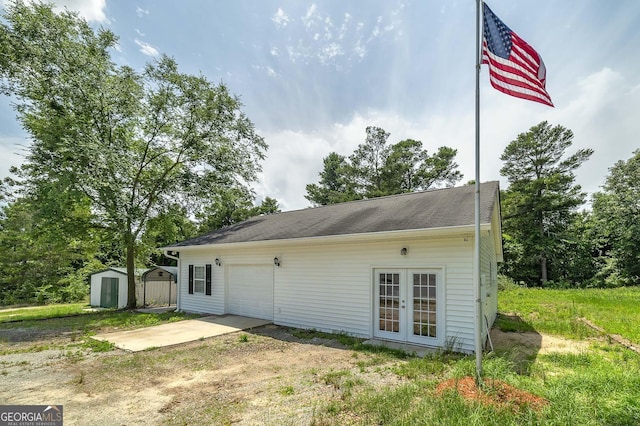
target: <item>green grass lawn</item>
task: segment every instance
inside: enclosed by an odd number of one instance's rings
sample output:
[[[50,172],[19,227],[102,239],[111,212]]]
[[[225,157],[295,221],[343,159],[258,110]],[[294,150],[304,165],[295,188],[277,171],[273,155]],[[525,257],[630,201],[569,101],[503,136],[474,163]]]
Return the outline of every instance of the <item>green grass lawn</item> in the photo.
[[[524,331],[533,329],[537,331],[574,338],[582,338],[596,334],[577,319],[586,318],[607,331],[608,334],[618,334],[640,345],[640,287],[631,288],[554,290],[534,288],[513,288],[499,292],[499,312],[504,313],[517,313],[523,322],[514,322],[504,318],[498,319],[498,325],[503,328]]]
[[[0,308],[0,323],[16,321],[45,319],[52,318],[57,318],[88,313],[85,309],[88,307],[86,303],[75,303],[71,304],[58,304],[38,306],[17,308],[10,308],[6,309]]]
[[[483,361],[484,377],[499,380],[546,399],[549,404],[538,412],[530,407],[496,406],[466,401],[453,390],[438,394],[435,387],[444,380],[475,375],[475,360],[473,356],[437,354],[420,359],[413,358],[395,368],[395,373],[408,379],[406,383],[391,389],[368,388],[357,391],[350,389],[340,402],[331,402],[320,416],[319,424],[338,424],[343,419],[356,419],[353,424],[412,425],[416,424],[469,425],[640,425],[640,354],[604,339],[595,339],[599,334],[577,320],[581,317],[587,318],[612,334],[619,334],[635,342],[640,342],[640,287],[602,290],[549,290],[514,288],[499,293],[499,312],[520,317],[518,322],[503,315],[496,325],[504,331],[528,331],[552,334],[570,339],[589,338],[592,342],[588,348],[577,352],[554,352],[530,355],[528,368],[522,370],[516,350],[504,350],[486,354]],[[489,395],[496,391],[489,386],[486,390]]]

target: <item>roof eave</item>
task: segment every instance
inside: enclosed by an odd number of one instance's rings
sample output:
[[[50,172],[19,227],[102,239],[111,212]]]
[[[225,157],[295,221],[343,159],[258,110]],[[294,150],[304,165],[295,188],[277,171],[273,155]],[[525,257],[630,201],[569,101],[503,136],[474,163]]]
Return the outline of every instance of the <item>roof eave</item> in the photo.
[[[366,242],[379,240],[398,239],[413,239],[427,237],[440,237],[473,236],[474,230],[474,225],[462,225],[449,227],[388,231],[351,234],[307,237],[269,240],[250,241],[182,246],[168,246],[160,248],[161,250],[174,252],[198,250],[213,248],[229,248],[257,246],[261,247],[288,244],[292,244],[299,245],[303,244],[316,243],[320,244],[325,243]],[[491,223],[482,223],[481,230],[491,230]]]

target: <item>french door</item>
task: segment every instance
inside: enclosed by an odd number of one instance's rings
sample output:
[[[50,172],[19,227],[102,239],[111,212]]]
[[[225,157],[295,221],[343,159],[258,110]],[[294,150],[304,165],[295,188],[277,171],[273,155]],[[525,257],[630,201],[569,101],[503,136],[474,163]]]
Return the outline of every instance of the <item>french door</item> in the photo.
[[[443,315],[444,311],[442,273],[439,269],[374,269],[374,278],[375,295],[374,302],[374,336],[381,338],[427,345],[442,345],[443,340]]]

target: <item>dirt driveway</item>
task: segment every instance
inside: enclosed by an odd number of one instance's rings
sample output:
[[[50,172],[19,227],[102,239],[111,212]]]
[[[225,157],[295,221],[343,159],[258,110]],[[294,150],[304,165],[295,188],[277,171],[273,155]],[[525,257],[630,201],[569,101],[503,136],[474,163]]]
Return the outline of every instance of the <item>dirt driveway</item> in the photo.
[[[133,353],[118,350],[102,353],[94,353],[88,350],[37,349],[38,342],[10,343],[12,353],[0,352],[0,400],[4,404],[64,404],[64,420],[67,425],[201,424],[228,424],[251,425],[314,424],[333,400],[339,400],[350,388],[349,383],[378,386],[399,384],[403,379],[391,370],[402,361],[387,355],[349,350],[334,339],[302,336],[287,328],[269,325],[246,332],[241,332],[171,347]],[[25,352],[19,354],[16,345],[23,345]]]

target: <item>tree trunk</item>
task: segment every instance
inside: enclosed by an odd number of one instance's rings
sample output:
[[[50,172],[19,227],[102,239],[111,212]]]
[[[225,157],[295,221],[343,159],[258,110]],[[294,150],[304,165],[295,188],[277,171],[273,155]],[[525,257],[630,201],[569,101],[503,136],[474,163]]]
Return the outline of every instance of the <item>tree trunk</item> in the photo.
[[[546,255],[542,254],[541,257],[540,261],[541,281],[541,285],[544,286],[548,279],[547,266],[547,260]]]
[[[133,238],[131,235],[127,235],[126,240],[126,255],[127,276],[128,280],[127,291],[127,309],[135,309],[137,306],[136,296],[135,267],[135,243]]]

